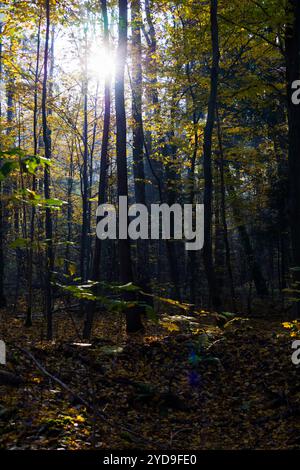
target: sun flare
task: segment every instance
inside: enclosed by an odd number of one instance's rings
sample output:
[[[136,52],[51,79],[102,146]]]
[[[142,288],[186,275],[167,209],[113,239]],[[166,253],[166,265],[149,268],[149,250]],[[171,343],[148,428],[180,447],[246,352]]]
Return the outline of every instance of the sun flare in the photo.
[[[100,81],[109,77],[113,77],[115,70],[115,66],[116,64],[114,52],[110,51],[103,47],[101,48],[95,46],[91,48],[91,49],[88,55],[88,71],[91,76],[96,79]]]

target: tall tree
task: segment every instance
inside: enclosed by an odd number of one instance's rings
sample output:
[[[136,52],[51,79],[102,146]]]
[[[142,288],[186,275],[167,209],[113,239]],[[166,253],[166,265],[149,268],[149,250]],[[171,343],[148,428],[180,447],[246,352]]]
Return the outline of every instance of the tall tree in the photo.
[[[198,125],[200,117],[200,114],[198,110],[197,97],[193,87],[191,73],[192,65],[189,61],[185,67],[186,77],[187,75],[189,93],[192,103],[192,110],[193,130],[194,142],[190,168],[188,170],[188,193],[187,197],[188,203],[193,205],[195,202],[196,177],[195,173],[196,165],[200,143],[199,144]],[[193,305],[196,303],[197,285],[197,255],[193,251],[189,251],[187,259],[187,268],[189,281],[190,297],[190,301]],[[182,25],[184,34],[185,36],[185,23],[182,19]],[[189,100],[187,96],[187,104]]]
[[[87,277],[88,241],[89,215],[89,181],[88,168],[89,162],[88,127],[88,82],[87,59],[88,54],[87,33],[87,23],[84,27],[84,40],[85,44],[84,63],[83,90],[83,115],[84,119],[83,126],[83,154],[82,177],[81,181],[82,203],[82,214],[81,237],[80,269],[80,275],[83,282],[87,281]]]
[[[27,326],[32,326],[32,315],[33,293],[33,247],[35,230],[36,210],[34,203],[31,208],[30,227],[30,244],[28,252],[28,296],[26,317],[25,324]],[[41,16],[40,14],[38,23],[37,42],[36,63],[35,67],[34,86],[34,97],[33,120],[33,143],[34,155],[38,155],[38,98],[39,78],[40,56],[41,28]],[[35,175],[33,175],[32,186],[32,191],[35,192],[37,184]]]
[[[127,155],[127,141],[126,143],[127,128],[125,104],[125,97],[124,74],[127,55],[128,17],[128,9],[127,0],[119,0],[118,46],[117,55],[115,86],[116,129],[117,172],[118,197],[124,196],[128,197]],[[131,260],[130,243],[127,236],[126,239],[119,238],[120,277],[122,283],[126,284],[133,281],[132,264]],[[126,324],[128,332],[135,332],[143,329],[141,321],[140,310],[135,307],[129,307],[126,311]],[[126,300],[132,300],[132,294],[127,293]]]
[[[6,298],[4,292],[4,239],[3,216],[2,193],[2,186],[0,180],[0,308],[6,306]],[[0,84],[2,87],[2,78],[3,80],[2,73],[3,69],[2,52],[2,21],[0,21]],[[0,101],[0,131],[2,134],[2,104]],[[0,143],[0,151],[1,149],[1,145]]]
[[[140,0],[132,0],[131,5],[132,41],[132,47],[131,51],[132,55],[132,108],[133,130],[133,166],[135,193],[135,197],[136,203],[146,205],[145,171],[144,168],[144,136],[143,127],[142,104],[143,87],[142,80],[142,53],[141,30],[142,21]],[[137,240],[137,273],[139,285],[145,290],[149,290],[149,244],[141,240]]]
[[[143,132],[142,109],[142,55],[141,32],[141,15],[140,0],[132,0],[131,5],[132,37],[132,105],[133,127],[133,163],[136,203],[146,204],[145,187],[144,159],[143,146]]]
[[[98,205],[103,204],[107,201],[107,188],[108,166],[108,152],[111,115],[111,76],[108,72],[105,76],[104,93],[104,113],[103,128],[101,152],[100,163],[100,175],[98,191]],[[95,242],[91,278],[94,281],[98,281],[100,277],[101,259],[102,244],[100,239],[97,236]],[[103,44],[106,54],[109,54],[110,50],[108,13],[106,0],[101,0],[101,9],[104,27],[104,35]],[[96,306],[94,302],[89,304],[86,318],[84,326],[83,337],[89,339],[91,335],[94,314]]]
[[[211,0],[210,5],[211,34],[212,48],[212,62],[210,80],[210,91],[206,123],[204,131],[203,160],[203,165],[205,185],[204,190],[205,223],[204,232],[204,243],[203,254],[205,270],[208,283],[210,296],[213,308],[218,310],[221,302],[218,289],[213,262],[212,247],[212,196],[213,190],[212,167],[212,139],[215,120],[215,113],[217,100],[219,65],[219,40],[217,12],[218,6],[218,0]]]
[[[148,78],[149,85],[146,89],[147,105],[149,105],[150,110],[146,111],[146,114],[150,120],[153,120],[157,123],[161,122],[158,83],[157,45],[156,32],[151,9],[151,5],[149,0],[145,0],[144,5],[147,26],[148,31],[143,23],[142,25],[142,30],[147,43],[148,49],[146,56],[145,67],[145,71]],[[163,167],[162,162],[153,156],[152,147],[152,136],[151,132],[147,132],[147,145],[144,141],[147,157],[147,162],[149,166],[150,173],[148,177],[152,180],[152,185],[149,185],[152,192],[152,198],[162,201],[163,197]],[[163,140],[160,136],[158,144],[158,148],[154,150],[161,154],[162,150],[159,145],[163,143]],[[152,191],[155,187],[156,191]]]
[[[226,265],[228,273],[230,290],[233,310],[236,311],[235,287],[234,286],[233,272],[231,260],[231,253],[228,234],[228,229],[226,209],[226,189],[225,184],[224,161],[224,154],[222,137],[222,133],[218,109],[218,104],[216,107],[217,130],[219,149],[220,160],[219,162],[220,178],[221,208],[220,207],[223,234],[225,249],[225,257]]]
[[[52,218],[51,209],[46,206],[45,221],[45,232],[47,244],[46,253],[45,287],[46,312],[47,324],[47,339],[51,340],[53,336],[52,313],[52,291],[51,278],[54,264],[53,241],[52,237],[53,235]],[[49,54],[50,22],[50,1],[46,0],[45,6],[46,10],[46,29],[45,38],[44,61],[44,71],[42,89],[42,121],[45,156],[49,160],[51,160],[51,133],[48,124],[48,101],[47,97],[48,93],[48,76]],[[44,172],[44,190],[45,200],[50,199],[51,195],[50,184],[50,166],[46,164]]]

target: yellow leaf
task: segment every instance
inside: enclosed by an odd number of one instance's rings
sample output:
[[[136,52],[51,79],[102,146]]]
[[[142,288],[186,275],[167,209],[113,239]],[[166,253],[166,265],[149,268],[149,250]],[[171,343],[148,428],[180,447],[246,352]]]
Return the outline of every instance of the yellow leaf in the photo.
[[[74,263],[70,263],[68,267],[69,273],[72,277],[76,272],[76,264]]]
[[[164,321],[160,322],[160,324],[170,332],[175,331],[180,331],[180,329],[178,325],[174,323],[170,322],[162,322]]]
[[[77,422],[85,422],[85,417],[84,419],[81,415],[77,415],[75,419]]]

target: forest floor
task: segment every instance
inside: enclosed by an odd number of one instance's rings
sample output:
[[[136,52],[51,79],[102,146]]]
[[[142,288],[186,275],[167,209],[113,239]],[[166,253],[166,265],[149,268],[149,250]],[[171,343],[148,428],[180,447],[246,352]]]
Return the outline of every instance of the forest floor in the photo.
[[[300,386],[299,367],[292,364],[292,338],[283,327],[280,319],[233,319],[224,327],[218,328],[209,314],[202,311],[198,315],[166,317],[160,325],[147,320],[145,336],[126,337],[123,324],[118,315],[104,314],[99,316],[95,326],[93,339],[90,345],[81,345],[74,328],[75,323],[80,327],[83,318],[72,319],[63,311],[55,315],[55,342],[41,341],[44,319],[35,319],[33,328],[24,328],[24,319],[5,310],[1,310],[1,338],[7,342],[7,363],[0,370],[22,377],[22,383],[0,386],[0,448],[5,449],[170,449],[174,450],[229,449],[300,449]]]

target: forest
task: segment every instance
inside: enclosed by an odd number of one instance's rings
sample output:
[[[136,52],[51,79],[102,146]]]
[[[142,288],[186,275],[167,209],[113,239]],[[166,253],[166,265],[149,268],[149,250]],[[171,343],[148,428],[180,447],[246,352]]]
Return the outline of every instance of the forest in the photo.
[[[300,450],[300,0],[4,0],[0,2],[0,450],[161,450],[169,451],[240,450]]]

